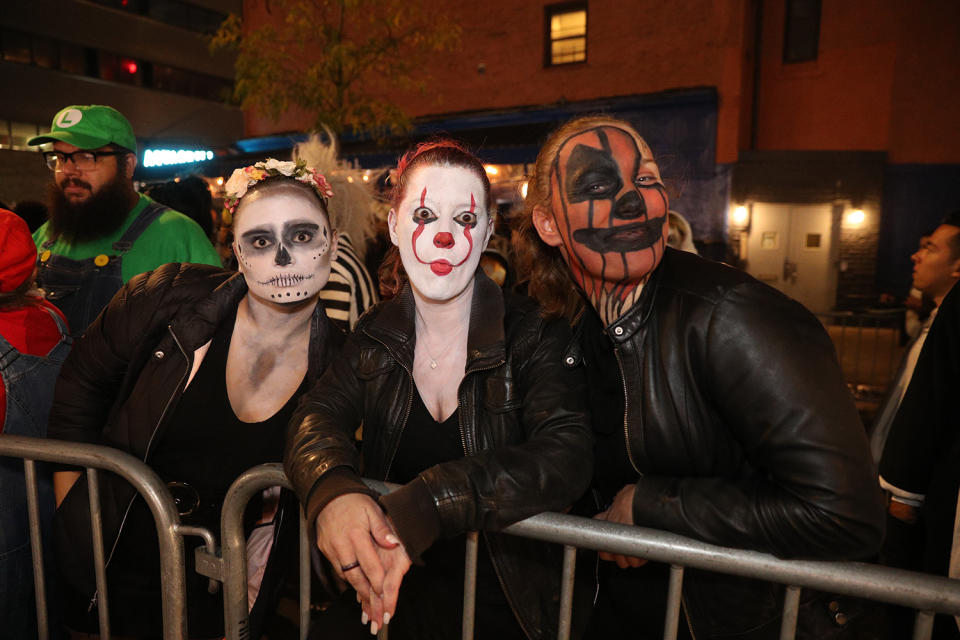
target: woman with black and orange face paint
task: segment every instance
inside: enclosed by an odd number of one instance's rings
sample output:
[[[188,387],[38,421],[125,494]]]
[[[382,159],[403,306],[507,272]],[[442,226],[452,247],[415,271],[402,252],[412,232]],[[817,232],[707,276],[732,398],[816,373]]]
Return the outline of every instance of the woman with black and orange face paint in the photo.
[[[657,165],[649,148],[643,140],[633,132],[616,125],[599,123],[562,139],[550,168],[550,207],[534,209],[533,220],[546,243],[561,248],[574,280],[605,318],[615,318],[629,307],[643,282],[662,258],[668,234],[667,215],[669,203]]]
[[[588,391],[595,440],[593,489],[598,519],[665,530],[714,544],[760,550],[780,556],[830,559],[865,557],[879,544],[883,527],[883,508],[862,426],[837,362],[833,345],[820,322],[800,305],[743,272],[668,247],[668,202],[653,153],[629,123],[607,117],[586,117],[569,122],[549,136],[539,154],[513,242],[520,276],[548,314],[566,316],[575,327],[578,348],[570,357],[582,357],[590,383]],[[683,581],[687,625],[680,624],[680,636],[733,639],[776,637],[779,630],[778,596],[773,585],[729,577],[691,573]],[[669,567],[645,564],[644,559],[601,553],[600,588],[587,638],[660,637]]]
[[[422,144],[399,161],[388,225],[395,249],[381,269],[381,287],[388,300],[362,317],[340,360],[316,386],[294,420],[285,460],[288,473],[306,506],[308,521],[316,528],[316,543],[339,576],[354,588],[317,622],[324,637],[346,638],[377,631],[389,621],[391,639],[451,638],[460,636],[465,531],[481,531],[475,637],[500,640],[549,638],[557,635],[560,557],[552,546],[495,533],[503,527],[540,511],[565,509],[580,495],[589,479],[590,445],[581,368],[564,364],[562,352],[571,337],[564,321],[545,322],[529,299],[503,292],[478,266],[493,229],[491,189],[481,161],[454,142]],[[360,472],[366,477],[403,484],[395,493],[378,497],[359,481]],[[363,424],[362,461],[350,437]]]

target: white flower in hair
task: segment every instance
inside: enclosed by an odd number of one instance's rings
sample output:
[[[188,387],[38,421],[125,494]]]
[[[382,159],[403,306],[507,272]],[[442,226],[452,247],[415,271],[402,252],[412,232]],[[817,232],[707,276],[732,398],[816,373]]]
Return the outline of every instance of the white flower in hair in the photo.
[[[312,187],[324,200],[335,195],[324,177],[311,167],[307,167],[305,161],[280,161],[273,158],[269,158],[264,161],[258,162],[253,165],[234,170],[224,188],[225,206],[232,214],[236,209],[240,200],[253,185],[262,180],[280,175],[293,178]]]
[[[235,169],[223,188],[229,199],[238,199],[244,196],[248,188],[248,177],[243,169]]]
[[[282,161],[272,158],[268,158],[265,162],[260,163],[264,169],[268,171],[273,170],[285,176],[292,176],[296,169],[296,163],[289,161]]]

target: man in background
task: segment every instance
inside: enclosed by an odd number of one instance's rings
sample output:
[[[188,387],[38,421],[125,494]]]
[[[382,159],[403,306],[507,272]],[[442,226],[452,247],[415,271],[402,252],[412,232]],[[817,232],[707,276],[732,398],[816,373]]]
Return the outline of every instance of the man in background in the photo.
[[[960,211],[955,211],[944,218],[941,224],[928,236],[924,237],[920,247],[911,257],[914,264],[913,273],[913,287],[932,300],[935,306],[920,328],[919,332],[907,348],[902,362],[871,431],[871,450],[875,460],[879,462],[882,453],[895,416],[909,384],[929,330],[946,295],[960,278]]]
[[[37,281],[48,297],[66,316],[73,334],[81,335],[122,285],[133,276],[168,262],[196,262],[220,266],[219,258],[211,243],[194,221],[137,193],[133,185],[134,171],[137,165],[136,140],[131,126],[125,117],[112,107],[99,105],[77,105],[64,108],[54,116],[50,132],[30,139],[28,145],[53,144],[43,155],[54,176],[50,191],[50,219],[33,234],[39,252]]]

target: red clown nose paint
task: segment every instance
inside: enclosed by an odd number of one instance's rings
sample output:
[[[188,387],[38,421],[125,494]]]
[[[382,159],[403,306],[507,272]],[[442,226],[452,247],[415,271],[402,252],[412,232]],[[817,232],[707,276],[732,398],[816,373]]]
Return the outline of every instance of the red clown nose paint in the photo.
[[[439,232],[434,237],[434,245],[439,248],[448,249],[454,247],[454,239],[452,234],[448,232]]]

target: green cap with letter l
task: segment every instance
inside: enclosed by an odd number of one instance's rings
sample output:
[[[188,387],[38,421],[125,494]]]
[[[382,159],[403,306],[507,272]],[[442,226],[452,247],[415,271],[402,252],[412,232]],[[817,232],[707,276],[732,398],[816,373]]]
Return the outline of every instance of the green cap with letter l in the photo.
[[[55,141],[61,141],[75,146],[81,149],[94,149],[112,144],[122,147],[136,153],[136,139],[129,121],[118,111],[112,107],[101,105],[72,105],[61,110],[54,116],[49,133],[33,137],[27,141],[27,145],[38,145]]]

